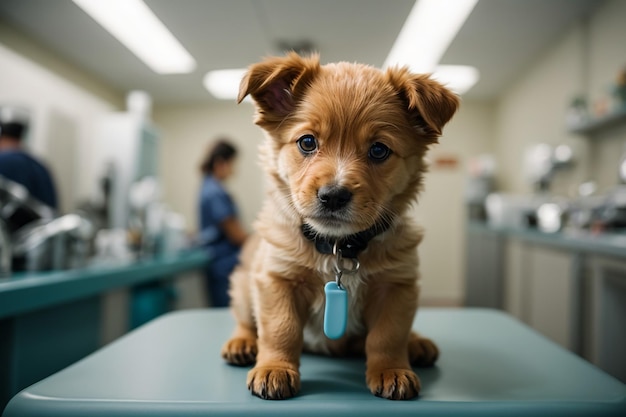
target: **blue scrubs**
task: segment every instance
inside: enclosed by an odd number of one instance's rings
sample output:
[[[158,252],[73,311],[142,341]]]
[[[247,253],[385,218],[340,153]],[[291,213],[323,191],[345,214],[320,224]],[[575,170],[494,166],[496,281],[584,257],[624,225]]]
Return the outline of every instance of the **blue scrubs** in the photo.
[[[229,275],[237,264],[240,248],[230,242],[220,226],[223,221],[230,217],[237,217],[237,212],[235,204],[218,180],[208,174],[203,180],[200,197],[199,207],[200,223],[200,240],[203,246],[207,248],[213,256],[207,271],[206,278],[211,305],[215,307],[229,306],[230,298],[228,294],[229,282]]]
[[[23,185],[29,192],[31,196],[56,210],[58,206],[56,191],[50,173],[46,167],[28,154],[20,150],[0,151],[0,175],[8,179]]]

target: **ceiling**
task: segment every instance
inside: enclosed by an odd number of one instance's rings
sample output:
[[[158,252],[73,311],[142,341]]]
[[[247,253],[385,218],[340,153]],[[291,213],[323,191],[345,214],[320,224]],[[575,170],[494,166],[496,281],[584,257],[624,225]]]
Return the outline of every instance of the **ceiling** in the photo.
[[[69,0],[0,0],[0,24],[7,24],[121,93],[136,89],[148,91],[157,105],[193,102],[209,102],[214,100],[202,86],[202,78],[208,70],[245,67],[264,56],[281,52],[281,43],[292,45],[308,41],[320,52],[322,61],[357,61],[381,67],[415,0],[144,0],[196,59],[198,66],[192,74],[158,76]],[[465,95],[466,99],[493,100],[576,21],[591,13],[600,2],[596,0],[480,0],[476,7],[443,57],[441,63],[473,65],[479,69],[481,76],[479,83]]]

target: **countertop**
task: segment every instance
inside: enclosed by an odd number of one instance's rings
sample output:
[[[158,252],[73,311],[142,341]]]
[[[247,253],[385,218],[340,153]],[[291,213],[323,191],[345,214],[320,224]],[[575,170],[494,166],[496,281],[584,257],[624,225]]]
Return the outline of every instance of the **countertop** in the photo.
[[[10,277],[0,279],[0,318],[17,315],[26,312],[98,294],[110,289],[126,286],[130,286],[157,279],[166,279],[181,272],[192,269],[201,268],[209,262],[209,257],[205,251],[200,249],[182,252],[174,255],[164,255],[148,259],[121,263],[104,263],[73,270],[31,273],[16,273]]]
[[[485,222],[475,221],[470,221],[468,225],[469,231],[492,233],[508,237],[516,238],[533,243],[548,245],[564,249],[581,253],[602,255],[621,258],[626,260],[626,232],[622,233],[613,233],[609,232],[599,233],[595,233],[585,230],[566,230],[554,233],[545,233],[533,228],[529,228],[498,226],[491,225]]]

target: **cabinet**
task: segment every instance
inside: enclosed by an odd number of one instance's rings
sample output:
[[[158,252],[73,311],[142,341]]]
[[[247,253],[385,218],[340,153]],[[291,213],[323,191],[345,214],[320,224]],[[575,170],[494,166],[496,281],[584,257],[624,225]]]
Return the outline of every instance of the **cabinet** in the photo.
[[[626,382],[626,261],[618,260],[594,255],[590,260],[591,270],[591,281],[590,318],[588,328],[588,345],[589,359],[598,366],[621,380]]]
[[[511,314],[525,322],[528,322],[528,312],[524,301],[528,298],[525,292],[527,288],[526,281],[527,274],[525,270],[526,260],[526,245],[521,241],[517,239],[507,239],[504,246],[504,253],[505,259],[503,272],[503,308]]]
[[[465,300],[464,304],[469,307],[502,308],[502,293],[501,282],[503,238],[500,234],[483,228],[469,226],[467,233],[467,242]]]
[[[475,223],[468,226],[468,259],[466,273],[467,306],[500,307],[526,323],[552,340],[588,360],[626,383],[626,281],[626,233],[594,235],[584,232],[547,234],[528,229],[504,228]]]
[[[578,353],[581,353],[580,299],[581,259],[577,252],[557,248],[514,237],[490,228],[470,225],[467,231],[467,251],[465,305],[469,307],[483,307],[504,309],[562,346]]]
[[[580,352],[580,338],[581,330],[577,313],[580,309],[578,285],[579,268],[577,255],[571,252],[525,242],[513,238],[508,240],[505,245],[506,265],[504,271],[504,309],[562,346],[573,351]]]
[[[527,309],[528,324],[562,346],[571,350],[575,348],[579,329],[575,322],[575,317],[574,313],[577,309],[575,291],[576,282],[574,282],[572,270],[572,255],[564,251],[540,246],[528,246],[527,251],[527,264],[528,274],[526,282],[528,288],[525,292]]]

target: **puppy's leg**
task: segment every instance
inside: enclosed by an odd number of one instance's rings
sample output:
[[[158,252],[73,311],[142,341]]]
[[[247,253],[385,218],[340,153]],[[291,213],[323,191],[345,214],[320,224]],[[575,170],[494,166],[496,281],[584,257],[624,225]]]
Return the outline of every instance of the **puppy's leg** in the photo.
[[[230,286],[231,308],[236,320],[237,324],[231,339],[226,342],[222,349],[222,357],[230,364],[242,366],[250,365],[255,362],[257,353],[257,332],[253,315],[249,274],[254,255],[258,248],[259,244],[258,236],[254,235],[248,241],[244,247],[240,260],[241,262],[233,272],[230,278]]]
[[[411,365],[419,367],[429,367],[434,365],[439,356],[439,350],[432,340],[423,337],[414,332],[411,332],[409,338],[409,360]]]
[[[302,288],[296,288],[292,280],[270,275],[257,280],[259,347],[256,365],[248,374],[247,383],[252,394],[264,399],[284,399],[292,397],[300,390],[299,362],[303,344],[303,329],[308,309],[308,303],[301,295]]]
[[[229,364],[241,366],[251,365],[255,362],[257,353],[257,332],[252,313],[248,274],[249,272],[240,266],[235,270],[231,276],[231,307],[237,323],[232,336],[222,347],[221,355]]]
[[[417,287],[413,284],[386,283],[381,279],[372,278],[367,297],[365,316],[368,332],[365,349],[367,360],[366,381],[372,393],[383,398],[398,400],[410,399],[418,395],[421,387],[419,379],[411,368],[408,355],[409,337],[414,316],[417,306]]]

